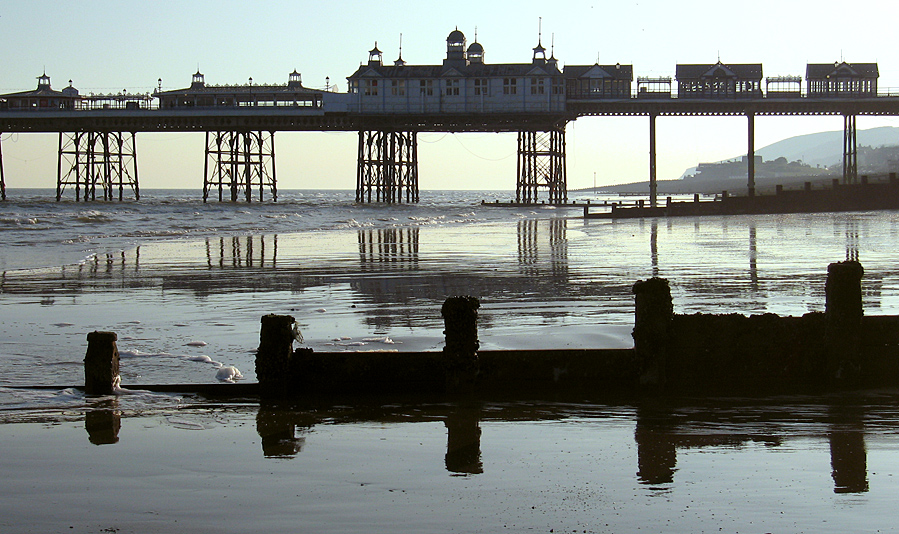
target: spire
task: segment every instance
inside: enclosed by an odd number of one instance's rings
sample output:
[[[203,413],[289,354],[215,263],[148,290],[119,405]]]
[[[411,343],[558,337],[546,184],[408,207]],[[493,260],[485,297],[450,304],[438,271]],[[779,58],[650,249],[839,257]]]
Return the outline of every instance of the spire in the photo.
[[[395,66],[404,66],[405,62],[402,57],[402,33],[400,33],[399,40],[399,55],[397,59],[394,63]]]
[[[546,49],[542,45],[542,18],[540,16],[538,24],[538,44],[533,50],[533,61],[536,65],[536,63],[545,63],[546,59]]]

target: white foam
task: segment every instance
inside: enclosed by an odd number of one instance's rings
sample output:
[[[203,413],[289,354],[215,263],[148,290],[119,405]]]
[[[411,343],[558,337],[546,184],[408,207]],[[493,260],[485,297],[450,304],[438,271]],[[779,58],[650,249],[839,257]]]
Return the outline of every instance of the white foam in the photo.
[[[234,383],[239,379],[243,378],[243,376],[237,368],[233,366],[226,366],[219,369],[216,374],[216,379],[223,382]]]
[[[363,342],[379,343],[386,344],[396,344],[402,342],[397,342],[386,336],[382,338],[378,337],[368,338],[363,338]]]

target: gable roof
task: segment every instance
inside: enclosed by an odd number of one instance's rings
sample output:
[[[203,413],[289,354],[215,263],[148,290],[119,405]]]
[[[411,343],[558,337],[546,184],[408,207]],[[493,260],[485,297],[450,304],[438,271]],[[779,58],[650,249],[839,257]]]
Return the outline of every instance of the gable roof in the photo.
[[[615,79],[633,81],[633,69],[632,65],[623,65],[619,64],[613,65],[603,65],[595,64],[593,65],[566,65],[563,72],[567,79]]]
[[[719,61],[715,64],[710,65],[696,64],[678,64],[676,67],[676,76],[677,80],[699,79],[729,78],[743,80],[755,80],[760,81],[762,77],[762,64],[738,64],[726,65]]]
[[[879,78],[878,63],[865,63],[851,64],[845,61],[840,63],[836,62],[832,64],[807,64],[806,80],[816,79],[817,80],[831,78]]]

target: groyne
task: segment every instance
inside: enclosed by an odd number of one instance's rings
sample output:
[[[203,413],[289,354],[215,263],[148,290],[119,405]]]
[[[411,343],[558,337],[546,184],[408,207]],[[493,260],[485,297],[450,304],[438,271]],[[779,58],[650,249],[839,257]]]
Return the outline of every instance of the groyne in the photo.
[[[264,398],[313,398],[336,395],[350,396],[423,394],[524,395],[559,392],[581,392],[593,395],[658,393],[705,394],[748,392],[815,392],[851,388],[891,387],[899,384],[899,316],[864,316],[861,286],[864,268],[856,261],[829,264],[825,285],[825,311],[796,316],[723,314],[675,314],[668,280],[656,277],[634,283],[635,304],[634,349],[479,350],[477,323],[479,300],[471,296],[451,297],[442,306],[446,337],[443,351],[411,352],[317,352],[308,347],[293,348],[297,335],[294,316],[268,315],[261,318],[260,342],[255,361],[258,384],[155,385],[125,385],[129,388],[194,393],[209,396],[258,396]],[[90,333],[85,366],[87,394],[107,394],[118,385],[116,335],[108,331]]]
[[[803,213],[882,210],[899,209],[899,180],[896,173],[889,173],[885,181],[876,182],[862,175],[858,184],[842,184],[835,178],[829,188],[814,189],[811,182],[806,182],[801,190],[786,190],[778,184],[773,195],[735,196],[723,190],[714,201],[701,201],[699,195],[694,195],[693,201],[675,201],[668,196],[664,205],[652,207],[640,200],[636,205],[612,205],[600,212],[595,211],[595,206],[585,205],[582,216],[586,219],[720,215]]]

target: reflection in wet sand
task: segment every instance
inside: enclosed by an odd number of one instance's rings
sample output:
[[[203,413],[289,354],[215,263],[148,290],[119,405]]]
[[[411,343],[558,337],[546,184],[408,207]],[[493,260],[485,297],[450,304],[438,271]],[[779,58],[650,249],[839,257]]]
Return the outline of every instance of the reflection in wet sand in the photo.
[[[121,428],[121,415],[119,409],[117,398],[99,400],[85,411],[85,428],[88,434],[90,443],[97,445],[116,444],[119,440],[119,432]]]

